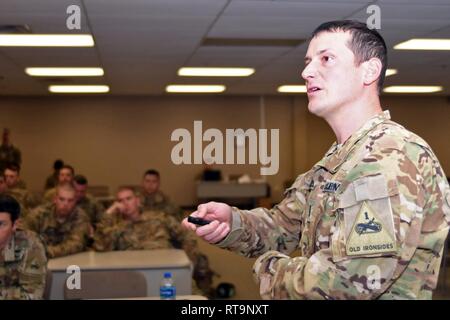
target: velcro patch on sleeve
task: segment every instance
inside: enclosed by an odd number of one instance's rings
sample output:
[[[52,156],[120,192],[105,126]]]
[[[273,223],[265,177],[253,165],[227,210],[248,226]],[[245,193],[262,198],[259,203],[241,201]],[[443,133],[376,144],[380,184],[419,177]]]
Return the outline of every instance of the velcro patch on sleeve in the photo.
[[[385,253],[396,252],[396,245],[395,238],[383,224],[383,221],[379,218],[377,214],[365,200],[357,214],[346,243],[346,254],[349,256],[365,255]]]

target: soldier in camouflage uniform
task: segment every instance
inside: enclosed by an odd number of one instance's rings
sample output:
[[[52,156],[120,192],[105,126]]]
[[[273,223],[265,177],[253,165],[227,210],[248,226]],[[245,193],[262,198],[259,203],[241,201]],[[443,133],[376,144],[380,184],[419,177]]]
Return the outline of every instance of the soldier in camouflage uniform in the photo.
[[[321,25],[313,34],[306,56],[306,66],[302,74],[307,84],[310,112],[324,118],[336,133],[337,140],[322,159],[309,171],[299,176],[286,193],[283,201],[270,210],[261,208],[245,211],[218,203],[201,204],[193,215],[213,221],[207,226],[197,227],[185,220],[183,225],[194,230],[207,241],[250,257],[258,257],[253,268],[255,280],[259,283],[261,296],[266,299],[432,299],[432,291],[436,287],[443,250],[449,228],[450,214],[450,190],[443,171],[434,153],[425,141],[391,120],[388,111],[382,112],[378,96],[386,69],[386,47],[382,38],[377,32],[356,21],[336,21]],[[294,257],[288,256],[298,248],[301,255]]]
[[[89,219],[82,209],[76,206],[75,191],[71,184],[61,184],[56,189],[56,194],[53,203],[43,204],[32,211],[25,219],[25,226],[39,234],[46,245],[47,257],[53,258],[81,252],[85,250],[90,225]]]
[[[164,249],[178,248],[184,250],[194,265],[194,277],[200,289],[204,290],[205,295],[210,288],[205,288],[203,283],[205,276],[209,270],[208,265],[204,263],[204,258],[198,249],[195,237],[189,232],[183,229],[180,223],[173,217],[162,211],[144,211],[140,210],[140,198],[132,188],[124,187],[117,192],[117,200],[111,207],[107,209],[101,221],[98,225],[94,239],[94,249],[98,251],[127,250],[141,250]],[[208,274],[209,277],[213,276]]]
[[[73,167],[69,165],[65,164],[61,167],[61,168],[58,173],[58,185],[63,184],[68,184],[66,183],[72,184],[75,173],[75,171]],[[56,194],[56,190],[57,186],[55,187],[47,190],[44,195],[44,202],[52,202]]]
[[[7,299],[42,299],[45,285],[47,260],[44,247],[37,235],[31,231],[20,230],[16,224],[20,214],[20,208],[18,203],[13,197],[0,194],[0,300]]]
[[[2,140],[2,144],[0,147],[0,172],[4,172],[4,170],[8,164],[14,163],[20,166],[22,161],[21,157],[21,153],[19,149],[13,146],[10,141],[10,131],[7,127],[3,131]]]
[[[15,164],[8,164],[5,169],[4,174],[5,180],[8,188],[7,193],[15,198],[20,204],[22,208],[21,217],[23,218],[26,216],[30,209],[34,208],[39,205],[40,201],[39,197],[33,194],[27,190],[24,183],[20,178],[20,167]]]
[[[142,250],[172,248],[176,247],[184,249],[193,262],[195,261],[198,251],[196,239],[188,232],[182,228],[180,224],[172,217],[161,211],[141,211],[139,207],[140,205],[140,199],[131,188],[123,187],[117,193],[117,200],[111,207],[107,209],[101,222],[97,227],[97,231],[95,237],[94,248],[99,251],[124,250]]]
[[[53,173],[49,175],[46,179],[45,183],[44,188],[45,191],[50,189],[55,188],[58,183],[59,171],[64,165],[64,164],[63,160],[59,159],[58,159],[54,161],[53,168]]]
[[[100,222],[104,209],[103,205],[96,200],[93,196],[87,193],[88,181],[86,177],[82,175],[75,175],[73,183],[76,193],[76,201],[78,206],[81,207],[88,216],[90,220],[91,224],[94,228]]]
[[[180,222],[184,217],[183,212],[180,207],[171,202],[169,198],[160,190],[160,176],[158,171],[151,169],[145,172],[143,177],[142,184],[142,189],[141,202],[144,210],[157,211],[162,211],[176,218]]]

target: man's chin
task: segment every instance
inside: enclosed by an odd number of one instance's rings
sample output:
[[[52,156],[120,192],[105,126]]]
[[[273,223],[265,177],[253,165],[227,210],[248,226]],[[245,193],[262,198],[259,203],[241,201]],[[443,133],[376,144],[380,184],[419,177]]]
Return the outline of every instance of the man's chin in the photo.
[[[321,117],[323,113],[325,108],[324,108],[316,102],[309,102],[308,105],[308,109],[310,113],[315,115]]]

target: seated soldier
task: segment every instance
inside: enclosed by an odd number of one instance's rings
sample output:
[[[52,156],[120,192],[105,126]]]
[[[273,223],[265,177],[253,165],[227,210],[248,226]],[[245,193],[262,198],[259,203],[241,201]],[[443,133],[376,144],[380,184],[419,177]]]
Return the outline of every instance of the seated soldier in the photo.
[[[97,225],[97,229],[94,238],[94,249],[98,251],[127,250],[143,250],[176,248],[184,250],[194,265],[194,276],[198,275],[211,277],[212,273],[205,272],[205,270],[198,270],[198,262],[202,262],[201,268],[209,267],[204,264],[204,259],[198,249],[196,240],[190,232],[182,228],[180,223],[173,217],[162,211],[143,211],[140,207],[140,198],[132,188],[128,187],[123,187],[118,190],[116,197],[116,201],[106,210],[101,222]],[[204,279],[195,278],[199,287],[206,293],[202,286]]]
[[[83,209],[88,216],[90,220],[91,224],[94,228],[100,222],[104,209],[103,205],[98,201],[91,195],[87,193],[88,181],[86,177],[82,175],[76,175],[73,181],[73,185],[76,192],[76,201],[77,205]]]
[[[76,206],[75,191],[71,184],[62,184],[57,186],[56,193],[52,203],[43,204],[32,211],[25,219],[25,226],[39,234],[43,240],[46,246],[47,256],[53,258],[81,252],[85,250],[90,225],[89,220],[85,212],[80,208]]]
[[[7,163],[3,172],[4,172],[7,183],[10,189],[16,188],[19,189],[27,189],[26,183],[20,177],[20,165],[19,165],[15,163]]]
[[[184,217],[182,210],[178,206],[171,202],[167,196],[160,190],[160,175],[158,171],[151,169],[145,172],[143,177],[142,184],[142,191],[141,200],[142,206],[145,210],[149,210],[162,211],[176,218],[180,223]]]
[[[8,189],[7,193],[15,198],[20,204],[24,210],[22,213],[22,217],[25,217],[27,212],[31,209],[36,207],[40,202],[38,198],[30,193],[26,188],[25,185],[20,178],[20,167],[15,164],[8,164],[5,169],[4,172],[5,181]]]
[[[71,166],[66,164],[61,167],[61,168],[58,173],[58,178],[57,185],[66,184],[68,183],[71,184],[73,183],[73,179],[75,174],[74,168]],[[44,197],[44,202],[52,202],[55,196],[56,192],[56,187],[49,189],[45,192]]]
[[[4,194],[0,194],[0,300],[7,299],[42,299],[45,285],[47,260],[44,247],[40,239],[34,232],[22,230],[17,227],[17,221],[20,215],[20,207],[17,201],[13,197]]]
[[[64,164],[63,160],[59,159],[58,159],[54,161],[53,166],[53,173],[49,175],[46,179],[45,185],[44,188],[45,191],[50,189],[55,188],[58,182],[59,171],[64,165]]]

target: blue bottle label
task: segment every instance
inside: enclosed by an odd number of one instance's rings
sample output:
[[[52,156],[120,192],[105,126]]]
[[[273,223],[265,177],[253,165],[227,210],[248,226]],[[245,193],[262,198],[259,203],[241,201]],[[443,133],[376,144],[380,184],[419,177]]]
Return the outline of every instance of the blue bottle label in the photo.
[[[171,299],[175,298],[176,292],[176,288],[174,287],[163,286],[161,287],[160,288],[160,297],[163,299]]]

